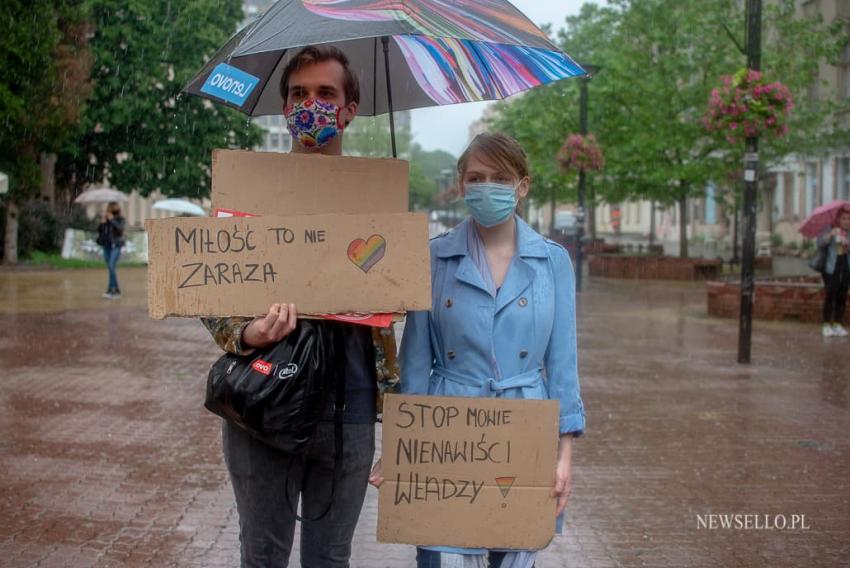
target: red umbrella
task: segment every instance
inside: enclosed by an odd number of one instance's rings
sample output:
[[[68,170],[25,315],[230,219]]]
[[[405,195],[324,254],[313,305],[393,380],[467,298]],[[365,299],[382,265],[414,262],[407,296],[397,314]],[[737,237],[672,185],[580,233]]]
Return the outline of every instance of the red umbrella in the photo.
[[[838,200],[828,204],[816,208],[800,227],[799,232],[807,238],[816,238],[827,229],[836,226],[837,220],[842,211],[850,212],[850,201]]]

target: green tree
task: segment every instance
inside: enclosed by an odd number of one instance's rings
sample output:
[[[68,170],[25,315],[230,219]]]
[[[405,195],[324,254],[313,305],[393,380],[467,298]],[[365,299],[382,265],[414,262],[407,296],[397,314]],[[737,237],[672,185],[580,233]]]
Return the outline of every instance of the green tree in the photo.
[[[95,62],[92,75],[95,86],[88,109],[81,123],[78,137],[66,146],[60,158],[60,180],[76,194],[84,184],[105,180],[122,191],[136,190],[145,195],[157,190],[168,196],[202,197],[209,194],[211,149],[222,147],[251,147],[260,141],[260,130],[238,112],[196,97],[181,95],[180,90],[236,29],[243,16],[241,0],[187,0],[179,3],[166,0],[88,0],[94,33],[90,43]]]
[[[417,144],[412,142],[409,111],[396,113],[396,143],[398,157],[409,161],[409,188],[411,209],[425,209],[431,206],[438,187],[437,183],[443,169],[455,168],[456,158],[449,153],[441,150],[425,151]],[[346,131],[344,142],[344,153],[351,155],[369,157],[386,157],[392,155],[389,118],[387,114],[374,117],[357,117]]]
[[[414,143],[411,148],[410,169],[410,180],[409,187],[411,208],[415,210],[423,210],[432,206],[439,189],[439,180],[443,178],[446,170],[454,172],[456,166],[457,158],[450,153],[443,150],[428,151],[421,148],[420,144]]]
[[[3,262],[17,263],[18,210],[21,204],[38,193],[41,176],[38,160],[43,153],[56,151],[73,130],[89,90],[87,40],[84,5],[77,1],[32,1],[6,0],[0,8],[0,24],[4,30],[0,37],[0,115],[3,119],[0,129],[0,169],[9,175],[10,190],[5,199],[6,212]]]
[[[589,125],[605,151],[606,171],[592,178],[601,198],[612,203],[628,199],[649,199],[665,205],[679,204],[681,256],[687,256],[687,199],[702,196],[709,181],[724,183],[740,169],[741,151],[706,133],[700,121],[712,88],[719,83],[721,75],[734,73],[747,61],[734,42],[735,30],[743,30],[744,15],[741,3],[734,0],[610,0],[607,6],[585,5],[579,15],[570,18],[558,37],[563,48],[581,62],[589,62],[602,67],[590,83]],[[820,126],[832,105],[810,106],[802,95],[811,84],[818,62],[836,52],[837,36],[816,19],[797,19],[792,0],[783,0],[765,12],[764,70],[790,87],[800,101],[788,139],[767,142],[763,151],[766,165],[793,150],[805,152],[824,147],[830,137]],[[535,175],[552,184],[553,192],[546,197],[561,199],[566,180],[554,172],[554,156],[567,133],[577,131],[577,81],[566,81],[525,95],[501,107],[495,125],[514,135],[527,147]]]
[[[392,147],[389,114],[375,116],[360,116],[355,119],[346,130],[344,140],[344,153],[351,155],[369,157],[383,157],[392,156]],[[399,158],[405,159],[409,157],[411,141],[410,118],[410,111],[395,112],[396,151]]]

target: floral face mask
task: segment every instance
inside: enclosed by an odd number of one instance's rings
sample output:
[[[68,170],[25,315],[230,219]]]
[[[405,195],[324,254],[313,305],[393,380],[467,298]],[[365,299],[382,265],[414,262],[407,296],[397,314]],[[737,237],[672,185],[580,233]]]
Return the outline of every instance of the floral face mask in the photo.
[[[294,139],[307,148],[320,148],[325,146],[333,140],[344,128],[339,119],[340,109],[336,104],[316,98],[308,98],[303,101],[289,104],[284,107],[284,115],[286,119],[288,129]]]

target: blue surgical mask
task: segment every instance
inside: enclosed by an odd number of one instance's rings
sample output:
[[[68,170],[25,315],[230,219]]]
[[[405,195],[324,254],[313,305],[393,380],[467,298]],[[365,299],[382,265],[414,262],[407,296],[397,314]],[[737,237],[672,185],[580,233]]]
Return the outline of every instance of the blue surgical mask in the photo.
[[[514,212],[517,206],[517,200],[515,187],[511,185],[494,183],[466,183],[464,200],[473,218],[484,227],[492,227],[500,224],[508,220]]]

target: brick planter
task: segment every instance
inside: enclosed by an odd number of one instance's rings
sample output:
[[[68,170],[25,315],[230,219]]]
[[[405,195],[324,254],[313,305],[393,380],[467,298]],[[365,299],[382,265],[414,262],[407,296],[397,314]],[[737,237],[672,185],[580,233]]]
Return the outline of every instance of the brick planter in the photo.
[[[616,244],[610,244],[601,239],[597,239],[586,243],[584,249],[584,253],[589,255],[592,254],[614,254],[620,252],[620,246]]]
[[[719,275],[721,270],[721,261],[708,259],[686,259],[664,256],[640,256],[599,254],[591,256],[589,263],[590,275],[609,278],[636,279],[686,280],[692,281],[716,279]]]
[[[764,280],[756,280],[753,313],[754,319],[765,320],[786,320],[816,323],[820,323],[824,294],[822,280],[816,276],[805,277]],[[711,281],[706,283],[708,310],[709,315],[719,317],[735,318],[739,317],[740,297],[740,282]]]

